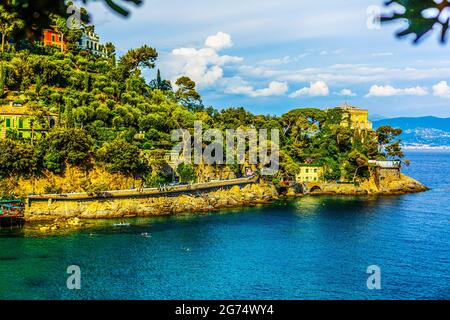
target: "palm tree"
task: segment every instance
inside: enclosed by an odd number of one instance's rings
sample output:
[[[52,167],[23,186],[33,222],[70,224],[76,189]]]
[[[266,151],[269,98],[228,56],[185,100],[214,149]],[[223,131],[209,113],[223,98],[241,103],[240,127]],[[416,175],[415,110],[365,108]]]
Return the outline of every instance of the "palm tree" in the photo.
[[[4,52],[4,48],[6,39],[11,33],[17,29],[20,29],[24,27],[24,23],[22,20],[18,19],[18,17],[16,13],[11,13],[5,10],[3,6],[0,5],[0,22],[1,44],[1,51]]]

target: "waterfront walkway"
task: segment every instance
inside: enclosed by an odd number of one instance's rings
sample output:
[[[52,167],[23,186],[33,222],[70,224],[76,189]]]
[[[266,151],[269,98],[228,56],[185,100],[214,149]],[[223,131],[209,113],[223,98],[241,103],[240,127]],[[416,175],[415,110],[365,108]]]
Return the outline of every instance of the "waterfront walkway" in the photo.
[[[31,202],[54,201],[88,201],[117,199],[130,198],[161,197],[173,197],[185,194],[196,195],[203,193],[215,191],[222,189],[228,189],[234,186],[243,186],[249,184],[256,184],[259,180],[259,176],[252,176],[254,177],[224,180],[220,180],[202,183],[197,183],[190,185],[165,186],[161,188],[147,188],[123,190],[118,190],[104,191],[94,194],[84,192],[80,193],[51,194],[35,195],[31,195],[27,197],[27,202],[28,206]]]

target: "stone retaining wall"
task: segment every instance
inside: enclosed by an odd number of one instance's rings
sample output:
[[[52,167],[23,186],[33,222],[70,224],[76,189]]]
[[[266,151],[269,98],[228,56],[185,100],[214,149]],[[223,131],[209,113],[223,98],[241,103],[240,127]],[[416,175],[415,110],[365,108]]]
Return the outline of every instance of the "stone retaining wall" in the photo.
[[[94,219],[117,218],[135,216],[157,216],[186,213],[211,211],[219,208],[234,207],[267,202],[278,197],[275,187],[269,184],[259,183],[261,184],[250,184],[243,187],[235,186],[227,190],[220,190],[195,196],[196,195],[183,195],[176,197],[157,197],[122,199],[110,199],[91,201],[42,201],[30,202],[25,211],[25,217],[27,221],[32,221],[53,220],[57,218],[71,218]]]

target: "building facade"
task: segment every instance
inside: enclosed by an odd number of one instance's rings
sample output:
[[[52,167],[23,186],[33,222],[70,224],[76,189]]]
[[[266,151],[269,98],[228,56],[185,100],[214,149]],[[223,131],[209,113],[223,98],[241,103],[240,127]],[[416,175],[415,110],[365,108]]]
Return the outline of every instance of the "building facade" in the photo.
[[[323,167],[321,166],[307,165],[301,165],[299,171],[296,176],[296,182],[298,183],[313,182],[317,182],[322,180],[323,172]]]
[[[9,131],[17,133],[18,137],[26,139],[37,139],[47,135],[48,130],[43,128],[31,117],[28,109],[24,106],[11,104],[12,105],[4,105],[0,106],[0,138],[3,139],[7,137]],[[57,119],[56,115],[50,115],[48,118],[50,129],[56,125]]]
[[[362,109],[352,106],[346,104],[338,107],[339,108],[344,111],[343,119],[340,126],[348,127],[352,129],[367,130],[373,130],[372,122],[368,118],[369,113],[368,110]]]
[[[54,30],[50,29],[45,29],[43,32],[42,37],[42,41],[45,46],[56,46],[60,48],[62,47],[65,51],[66,45],[64,41],[63,35]]]
[[[401,161],[397,160],[390,161],[386,160],[378,161],[380,160],[369,160],[369,166],[374,170],[376,182],[379,183],[399,180],[401,177]]]
[[[83,49],[84,50],[88,50],[95,54],[104,56],[106,55],[106,51],[103,45],[101,45],[99,35],[91,31],[85,29],[83,32],[78,44],[79,48]]]
[[[107,55],[106,51],[104,47],[100,42],[100,38],[99,35],[88,29],[84,29],[82,33],[81,37],[78,42],[78,48],[90,51],[95,54],[105,56]],[[44,29],[42,35],[42,41],[45,46],[54,46],[60,48],[62,45],[63,51],[67,49],[63,34],[58,32],[53,29]]]

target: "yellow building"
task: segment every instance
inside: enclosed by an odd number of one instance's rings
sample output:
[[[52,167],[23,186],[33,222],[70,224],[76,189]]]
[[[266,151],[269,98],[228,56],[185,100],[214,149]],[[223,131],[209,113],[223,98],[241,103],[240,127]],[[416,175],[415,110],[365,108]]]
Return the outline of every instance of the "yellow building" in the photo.
[[[16,131],[19,136],[25,139],[39,138],[46,135],[48,130],[43,128],[30,117],[30,113],[26,106],[19,105],[15,105],[11,103],[10,105],[0,105],[0,139],[6,138],[8,130]],[[56,124],[57,118],[55,114],[53,114],[48,117],[49,124],[49,128],[53,128]]]
[[[309,165],[301,165],[298,173],[296,176],[296,182],[300,183],[309,182],[317,182],[322,180],[323,172],[323,167],[321,166]]]
[[[340,126],[349,127],[353,129],[366,130],[372,130],[372,122],[368,118],[368,110],[358,108],[350,105],[344,104],[344,105],[337,107],[344,111],[343,119]]]

